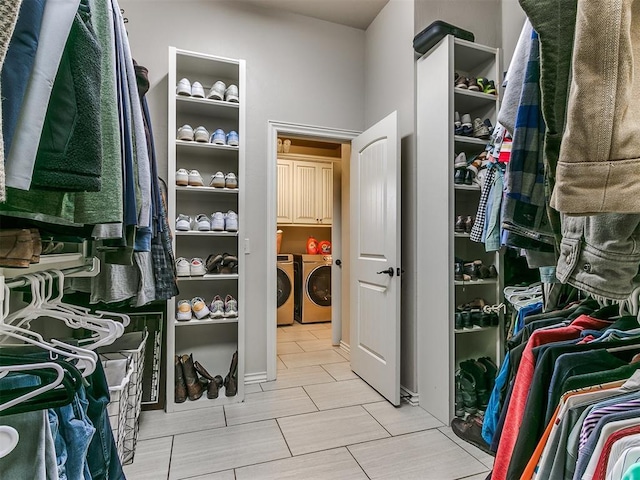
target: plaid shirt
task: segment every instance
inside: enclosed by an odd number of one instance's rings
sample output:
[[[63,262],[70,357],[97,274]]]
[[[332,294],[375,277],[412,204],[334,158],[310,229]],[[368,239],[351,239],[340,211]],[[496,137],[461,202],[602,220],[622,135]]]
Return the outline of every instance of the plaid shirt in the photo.
[[[508,164],[506,177],[507,193],[505,200],[503,220],[503,229],[509,231],[505,238],[508,246],[530,248],[534,250],[544,250],[553,249],[554,240],[546,209],[543,152],[545,125],[542,115],[540,98],[540,54],[538,34],[533,30],[531,46],[517,117],[512,146],[511,158]]]

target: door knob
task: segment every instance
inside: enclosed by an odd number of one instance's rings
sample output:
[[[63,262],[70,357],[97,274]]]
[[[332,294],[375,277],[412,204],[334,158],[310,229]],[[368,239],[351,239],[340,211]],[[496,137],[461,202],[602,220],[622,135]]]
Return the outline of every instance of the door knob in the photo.
[[[388,269],[377,272],[375,273],[380,274],[387,274],[391,277],[395,276],[394,275],[394,269],[391,267],[388,268]]]
[[[336,259],[335,262],[336,266],[341,267],[342,263],[340,259]]]

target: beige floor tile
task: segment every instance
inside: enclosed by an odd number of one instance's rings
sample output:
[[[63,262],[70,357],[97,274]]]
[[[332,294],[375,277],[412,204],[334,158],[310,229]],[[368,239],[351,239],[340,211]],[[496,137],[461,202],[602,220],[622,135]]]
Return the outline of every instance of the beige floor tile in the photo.
[[[321,366],[309,366],[305,367],[278,370],[276,381],[264,382],[261,385],[263,391],[267,391],[285,388],[289,388],[315,384],[332,382],[335,380]]]
[[[412,406],[406,403],[401,403],[400,407],[395,407],[387,401],[383,401],[364,405],[363,406],[391,435],[395,436],[444,426],[441,422],[434,417],[419,406]]]
[[[302,331],[300,330],[309,331],[313,331],[326,329],[331,327],[331,322],[313,323],[302,324],[295,321],[292,325],[278,327],[288,332],[295,331]]]
[[[372,388],[363,381],[359,379],[348,380],[318,385],[313,385],[305,386],[306,391],[317,406],[319,410],[324,410],[380,401],[384,399]]]
[[[473,445],[464,441],[455,435],[452,430],[449,426],[444,426],[438,429],[441,432],[482,463],[489,469],[493,468],[494,457],[479,449]]]
[[[277,342],[294,342],[304,340],[316,340],[318,339],[313,332],[305,330],[294,330],[292,331],[278,331]]]
[[[147,440],[142,440],[137,442],[133,464],[123,466],[126,478],[133,480],[154,480],[167,478],[171,453],[173,438],[172,436]]]
[[[227,470],[227,471],[209,474],[193,477],[189,477],[188,480],[235,480],[234,470]],[[132,480],[137,480],[135,479],[129,479]]]
[[[299,346],[297,342],[277,342],[277,354],[280,355],[280,354],[299,353],[306,351]]]
[[[243,403],[238,403],[225,406],[226,419],[229,426],[293,415],[317,411],[316,407],[304,390],[300,387],[247,394]]]
[[[311,340],[301,341],[295,342],[303,351],[307,352],[323,350],[329,350],[333,349],[330,340],[324,339],[319,340]],[[285,352],[288,353],[295,353],[293,352]]]
[[[290,453],[275,419],[248,424],[221,428],[205,432],[200,432],[178,435],[174,436],[174,445],[171,462],[169,479],[179,479],[223,471],[256,463],[266,462],[289,457]]]
[[[316,338],[321,339],[332,339],[332,331],[329,329],[319,329],[311,332]]]
[[[350,352],[347,352],[347,351],[340,347],[335,347],[337,352],[342,356],[348,361],[350,361]]]
[[[346,448],[337,449],[314,453],[237,469],[236,480],[324,480],[329,479],[352,480],[367,480],[366,476]]]
[[[327,364],[321,366],[333,377],[338,381],[348,380],[353,379],[357,379],[359,378],[351,369],[350,363],[346,362],[339,362],[341,363]]]
[[[260,383],[254,383],[252,384],[245,384],[245,394],[261,392],[262,390],[260,386]]]
[[[279,355],[280,358],[288,368],[295,368],[314,365],[318,365],[331,363],[344,362],[344,357],[332,350],[322,350],[324,351],[299,353]]]
[[[373,480],[390,479],[453,480],[461,477],[473,475],[486,471],[486,467],[437,430],[436,429],[350,446],[348,448],[364,471]]]
[[[476,475],[461,477],[456,480],[485,480],[489,472],[489,470],[486,471]]]
[[[293,455],[300,455],[382,438],[390,436],[361,406],[350,407],[283,418],[277,420]]]
[[[148,411],[142,412],[140,416],[139,429],[139,434],[138,438],[141,440],[197,431],[205,430],[222,427],[226,426],[224,416],[223,407],[211,407],[189,411],[170,413],[166,413],[160,410]]]
[[[277,358],[277,369],[278,373],[280,370],[287,370],[287,366],[284,364],[280,358]]]

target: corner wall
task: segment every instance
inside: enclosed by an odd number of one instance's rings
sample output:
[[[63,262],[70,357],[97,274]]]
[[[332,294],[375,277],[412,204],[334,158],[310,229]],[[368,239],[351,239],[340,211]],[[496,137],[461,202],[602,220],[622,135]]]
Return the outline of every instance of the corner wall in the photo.
[[[414,23],[414,0],[390,0],[366,31],[365,64],[365,129],[371,126],[397,109],[399,134],[401,141],[401,174],[402,266],[404,270],[401,287],[402,296],[401,307],[401,385],[410,391],[417,392],[416,352],[416,324],[415,255],[418,240],[415,236],[416,203],[414,126],[415,122],[415,64],[412,44]]]
[[[167,136],[175,133],[167,131],[167,98],[168,46],[226,57],[246,59],[247,69],[247,92],[240,92],[241,101],[247,101],[245,186],[247,211],[243,220],[252,249],[250,254],[243,256],[246,268],[246,350],[245,371],[248,375],[265,373],[267,368],[265,307],[268,296],[276,292],[266,292],[264,279],[275,271],[275,265],[268,264],[264,240],[267,230],[265,199],[267,195],[267,121],[272,120],[353,130],[363,130],[364,92],[364,31],[314,19],[225,0],[207,1],[182,0],[178,2],[143,0],[120,0],[128,20],[127,27],[133,56],[139,64],[148,67],[151,85],[148,97],[161,176],[166,178]]]

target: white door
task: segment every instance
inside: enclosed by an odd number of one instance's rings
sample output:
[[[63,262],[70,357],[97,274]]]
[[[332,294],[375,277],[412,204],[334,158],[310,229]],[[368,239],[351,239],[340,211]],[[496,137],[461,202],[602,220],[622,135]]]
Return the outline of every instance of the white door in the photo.
[[[400,147],[397,130],[397,111],[388,116],[353,140],[350,167],[350,195],[351,199],[350,222],[351,301],[350,318],[350,354],[352,370],[394,405],[400,405],[400,250],[401,246],[400,201]]]

